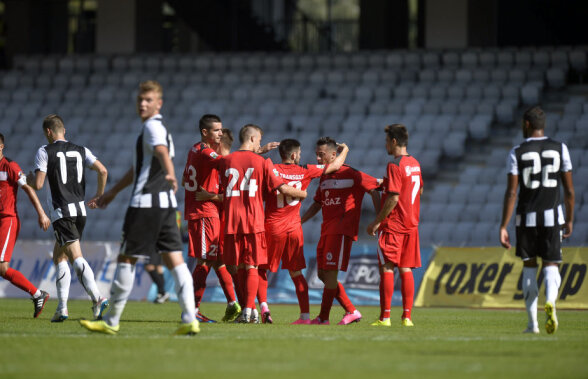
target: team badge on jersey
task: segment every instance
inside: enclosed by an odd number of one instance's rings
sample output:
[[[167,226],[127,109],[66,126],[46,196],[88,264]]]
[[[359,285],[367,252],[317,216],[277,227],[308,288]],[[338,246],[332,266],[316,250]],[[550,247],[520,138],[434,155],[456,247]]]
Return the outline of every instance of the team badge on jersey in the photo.
[[[277,169],[275,169],[274,167],[273,172],[276,177],[279,177],[280,175]]]
[[[5,171],[1,171],[0,174],[0,181],[6,181],[8,177],[7,172]]]
[[[218,158],[219,156],[216,152],[212,152],[211,154],[210,152],[210,157],[214,159]]]

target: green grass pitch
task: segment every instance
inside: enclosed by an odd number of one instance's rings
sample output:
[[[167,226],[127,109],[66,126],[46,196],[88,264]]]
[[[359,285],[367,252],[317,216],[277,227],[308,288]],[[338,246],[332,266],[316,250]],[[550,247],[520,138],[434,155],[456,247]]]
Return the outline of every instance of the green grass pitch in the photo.
[[[342,315],[341,307],[335,306],[331,314],[332,326],[293,326],[288,324],[298,317],[298,307],[293,305],[273,305],[272,309],[273,325],[201,324],[201,334],[194,337],[171,337],[179,321],[179,306],[173,303],[159,305],[143,302],[128,302],[121,324],[121,330],[117,336],[92,334],[79,326],[78,319],[91,316],[90,301],[69,301],[70,319],[62,324],[51,324],[50,319],[56,306],[56,300],[50,300],[39,319],[32,319],[33,307],[28,299],[0,299],[0,378],[227,378],[284,378],[420,378],[424,377],[447,378],[465,377],[478,378],[588,378],[588,311],[559,311],[560,327],[556,334],[527,335],[520,333],[526,325],[525,311],[417,308],[413,312],[414,328],[401,328],[399,319],[400,309],[393,308],[393,327],[387,328],[369,326],[380,314],[377,307],[358,307],[364,318],[360,323],[343,326],[336,326]],[[224,313],[224,305],[205,303],[201,309],[207,316],[220,318]],[[319,313],[316,305],[311,307],[311,316]],[[540,311],[540,321],[545,319]]]

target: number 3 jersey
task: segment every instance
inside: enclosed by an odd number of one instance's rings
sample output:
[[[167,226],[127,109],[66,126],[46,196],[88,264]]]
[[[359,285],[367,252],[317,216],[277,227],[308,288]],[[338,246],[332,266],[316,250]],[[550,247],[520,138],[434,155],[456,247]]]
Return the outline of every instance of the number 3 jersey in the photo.
[[[407,233],[417,228],[419,223],[420,203],[420,190],[423,185],[420,164],[415,158],[409,155],[404,155],[396,158],[387,164],[387,173],[383,181],[383,188],[382,205],[386,200],[387,196],[395,194],[399,195],[398,203],[380,225],[380,230],[388,233],[392,232]]]
[[[564,216],[560,201],[560,195],[561,173],[571,171],[572,165],[568,149],[565,144],[547,137],[527,138],[523,143],[513,148],[509,155],[507,166],[508,173],[519,176],[519,193],[516,214],[516,225],[531,227],[542,226],[551,227],[564,224]]]
[[[194,197],[200,186],[210,193],[218,193],[219,185],[219,180],[218,165],[220,156],[206,144],[198,142],[190,149],[183,175],[185,191],[185,210],[184,212],[186,220],[193,220],[205,217],[219,218],[219,209],[220,203],[216,203],[212,201],[197,201]]]
[[[48,197],[48,202],[51,208],[51,220],[54,221],[63,217],[69,217],[86,216],[86,212],[84,204],[85,190],[85,167],[91,167],[97,159],[89,149],[64,140],[58,140],[51,144],[43,146],[38,150],[35,159],[35,169],[46,173],[50,189]]]
[[[224,195],[223,204],[225,219],[225,234],[246,234],[264,232],[264,194],[273,193],[283,182],[270,159],[266,159],[250,151],[238,150],[222,158],[219,166],[220,178],[220,187]]]
[[[276,190],[269,194],[266,199],[265,218],[265,229],[281,233],[289,232],[301,226],[300,215],[301,199],[288,197]],[[301,190],[306,190],[313,179],[321,176],[325,167],[324,165],[306,165],[302,166],[294,164],[276,164],[275,168],[278,172],[284,183]]]

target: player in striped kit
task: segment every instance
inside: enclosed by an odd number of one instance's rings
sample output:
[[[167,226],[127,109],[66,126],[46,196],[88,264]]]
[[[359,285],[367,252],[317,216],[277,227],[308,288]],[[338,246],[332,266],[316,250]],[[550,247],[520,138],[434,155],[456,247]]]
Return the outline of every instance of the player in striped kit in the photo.
[[[516,209],[516,253],[523,261],[522,287],[528,316],[528,324],[525,333],[539,334],[537,315],[538,289],[537,280],[537,257],[542,258],[546,298],[545,310],[546,314],[545,326],[547,333],[552,334],[557,330],[558,324],[555,305],[561,281],[558,265],[562,261],[561,242],[562,238],[568,238],[572,233],[574,214],[574,191],[572,177],[572,164],[567,146],[544,135],[545,123],[545,114],[539,106],[533,106],[523,114],[522,130],[525,141],[511,150],[507,162],[507,186],[504,199],[499,239],[503,247],[509,249],[511,245],[507,226],[512,216],[517,198],[516,188],[519,187],[518,202]],[[565,213],[560,202],[560,189],[563,185]]]
[[[94,170],[98,176],[96,195],[87,203],[90,208],[97,208],[96,199],[103,194],[107,179],[107,171],[103,164],[86,148],[65,140],[65,127],[62,118],[52,113],[44,119],[42,127],[48,144],[38,149],[35,159],[35,174],[29,174],[28,183],[37,191],[43,187],[46,176],[50,187],[48,203],[56,241],[53,253],[53,258],[56,269],[56,284],[59,303],[51,322],[62,322],[68,318],[67,303],[71,278],[68,260],[72,265],[81,284],[93,301],[93,317],[99,320],[108,304],[108,300],[101,296],[95,281],[93,270],[83,256],[80,244],[86,220],[86,208],[84,203],[85,191],[85,167]]]
[[[0,249],[0,276],[22,290],[30,294],[34,305],[34,318],[38,317],[42,311],[49,297],[48,293],[35,287],[21,272],[8,266],[20,229],[20,224],[16,204],[18,187],[22,188],[29,198],[37,213],[39,226],[46,231],[50,225],[50,220],[46,215],[35,192],[27,183],[26,177],[17,163],[4,156],[5,139],[4,135],[0,134]]]

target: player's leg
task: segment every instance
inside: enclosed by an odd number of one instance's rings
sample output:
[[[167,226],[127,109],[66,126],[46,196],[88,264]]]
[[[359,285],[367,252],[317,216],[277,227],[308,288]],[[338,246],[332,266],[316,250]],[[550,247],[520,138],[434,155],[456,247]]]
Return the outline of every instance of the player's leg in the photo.
[[[536,244],[536,228],[516,227],[516,255],[520,257],[523,261],[522,280],[522,287],[524,300],[528,318],[528,323],[524,333],[539,333],[537,317],[538,290],[537,275]]]
[[[196,316],[200,322],[207,322],[212,321],[205,317],[200,315],[200,304],[206,288],[206,280],[210,271],[210,267],[209,262],[203,259],[199,258],[197,260],[198,262],[192,274],[193,283],[194,289],[194,294],[195,312]]]
[[[300,317],[291,324],[310,324],[308,284],[304,276],[301,271],[306,268],[306,263],[304,255],[304,240],[302,226],[289,233],[282,256],[282,269],[287,269],[294,284],[300,310]],[[279,266],[279,261],[275,268],[277,270]]]
[[[262,316],[262,323],[273,323],[273,321],[267,300],[268,280],[268,268],[258,268],[258,274],[259,278],[257,296],[260,307],[260,311]]]
[[[56,286],[58,302],[57,308],[54,315],[51,320],[53,322],[60,322],[65,321],[68,317],[68,313],[67,304],[69,295],[69,291],[71,283],[71,272],[67,257],[64,252],[63,253],[58,242],[56,242],[53,251],[53,260],[56,270]]]
[[[294,284],[300,310],[300,318],[291,324],[309,324],[310,322],[309,303],[308,284],[306,280],[301,271],[289,271],[290,276]]]
[[[182,310],[181,316],[182,324],[175,334],[193,334],[199,332],[198,321],[196,320],[194,312],[195,306],[193,294],[193,286],[192,277],[183,259],[182,251],[174,251],[162,253],[163,260],[173,277],[175,282],[175,289],[179,304]]]
[[[559,270],[559,264],[562,260],[561,249],[561,240],[562,230],[558,227],[545,227],[542,234],[545,234],[545,245],[541,247],[541,255],[543,263],[543,270],[546,299],[545,307],[546,317],[546,322],[545,326],[547,333],[552,334],[558,329],[558,320],[556,314],[556,301],[558,296],[561,283],[561,276]]]
[[[166,302],[169,298],[169,294],[165,291],[165,281],[163,273],[163,267],[161,264],[161,257],[158,253],[153,253],[149,258],[149,263],[144,266],[145,270],[149,275],[157,288],[157,293],[156,297],[154,301],[155,304],[162,304]]]
[[[336,298],[345,310],[345,313],[342,319],[337,325],[346,325],[355,322],[359,322],[362,317],[361,313],[356,309],[347,295],[342,283],[337,282],[337,291]],[[349,236],[336,236],[341,241],[341,245],[337,257],[335,258],[338,263],[338,271],[347,271],[348,264],[350,256],[352,240]]]
[[[413,306],[414,298],[414,280],[412,270],[411,268],[402,267],[398,269],[401,279],[401,290],[402,296],[403,312],[401,318],[403,326],[413,326],[411,314]]]
[[[311,320],[311,324],[324,325],[328,325],[329,323],[330,310],[331,310],[333,301],[337,293],[337,271],[333,274],[332,270],[337,265],[327,264],[333,260],[329,253],[328,262],[327,261],[328,251],[330,251],[328,237],[330,237],[321,235],[321,236],[317,245],[317,272],[319,279],[323,282],[324,286],[321,303],[320,313],[315,319]],[[331,273],[326,269],[330,269]]]
[[[390,318],[391,304],[394,288],[394,265],[392,262],[388,261],[380,265],[380,282],[379,286],[380,294],[380,316],[378,320],[370,325],[377,326],[391,326]]]
[[[235,288],[233,283],[233,279],[226,265],[220,261],[214,261],[212,265],[219,280],[220,285],[227,300],[227,304],[225,314],[222,319],[223,322],[229,322],[233,321],[238,316],[241,311],[240,304],[236,300],[235,292]]]
[[[403,312],[401,318],[403,326],[414,326],[411,315],[414,301],[414,279],[412,271],[412,268],[416,268],[421,266],[420,253],[420,246],[419,242],[418,229],[416,229],[411,232],[404,234],[399,234],[399,236],[402,240],[402,247],[400,255],[399,272],[401,280],[401,288],[403,307]]]

